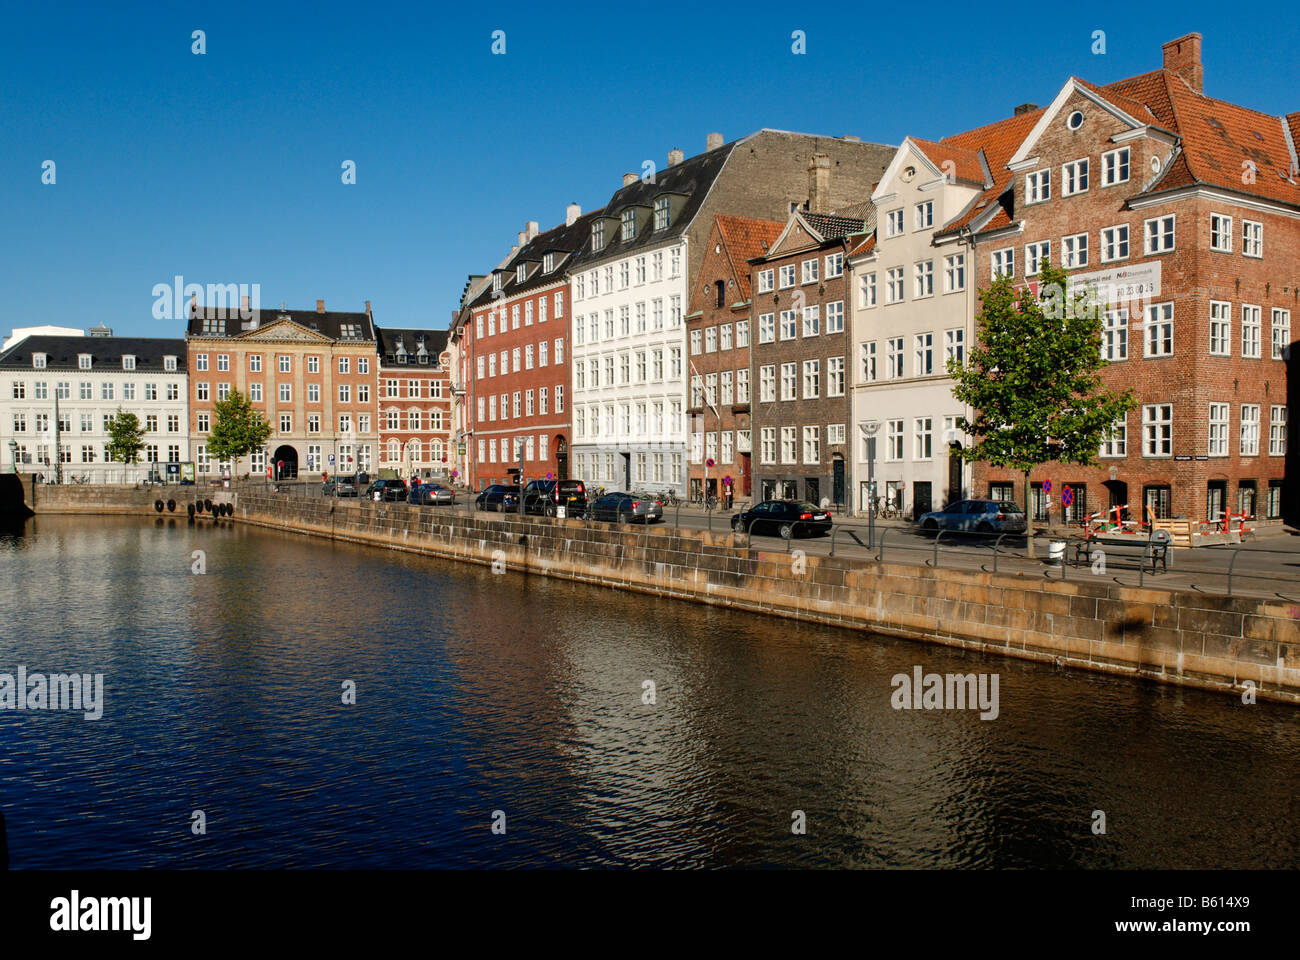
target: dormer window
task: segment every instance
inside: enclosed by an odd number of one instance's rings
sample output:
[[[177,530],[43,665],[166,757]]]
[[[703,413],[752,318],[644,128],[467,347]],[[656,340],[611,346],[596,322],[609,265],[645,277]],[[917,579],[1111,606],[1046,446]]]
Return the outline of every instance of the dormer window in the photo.
[[[629,209],[622,212],[621,216],[622,238],[625,241],[634,239],[636,235],[636,213],[634,209]]]
[[[32,358],[33,368],[38,369],[45,369],[47,365],[47,355],[44,353],[33,353]]]
[[[665,196],[656,199],[654,205],[654,230],[660,230],[665,229],[669,226],[670,220],[670,198]]]
[[[521,283],[526,279],[527,273],[527,268],[526,264],[519,264],[516,269],[516,282]]]
[[[605,232],[603,220],[598,220],[593,223],[591,235],[593,250],[598,251],[603,249],[605,245]]]
[[[167,371],[175,371],[177,368],[177,357],[173,356],[164,356],[164,369]]]
[[[136,369],[136,356],[127,354],[122,356],[122,369],[125,371],[132,371]]]
[[[360,339],[361,335],[361,328],[359,324],[344,323],[340,325],[340,335],[341,339]]]
[[[91,369],[92,363],[91,354],[78,354],[78,367],[82,370],[87,370]]]
[[[554,254],[549,252],[544,255],[543,266],[544,272],[549,273],[554,270]]]
[[[225,323],[224,319],[205,318],[203,321],[202,332],[205,335],[224,335],[225,331]]]
[[[493,275],[493,287],[495,293],[502,289],[503,281],[503,273],[498,272]]]

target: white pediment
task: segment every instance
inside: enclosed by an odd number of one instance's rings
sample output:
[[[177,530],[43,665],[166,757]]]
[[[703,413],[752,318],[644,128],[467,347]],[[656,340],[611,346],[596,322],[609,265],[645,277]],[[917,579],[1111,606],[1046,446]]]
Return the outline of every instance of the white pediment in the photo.
[[[317,331],[313,331],[291,319],[281,319],[260,324],[257,328],[241,333],[237,339],[248,341],[293,341],[319,343],[330,343],[333,339]]]

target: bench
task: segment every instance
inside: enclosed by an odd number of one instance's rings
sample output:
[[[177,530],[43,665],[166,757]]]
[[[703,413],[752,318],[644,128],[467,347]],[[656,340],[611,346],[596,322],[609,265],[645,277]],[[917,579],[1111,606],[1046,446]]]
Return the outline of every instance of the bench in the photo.
[[[1157,562],[1163,571],[1167,573],[1168,553],[1173,543],[1171,534],[1154,531],[1150,538],[1125,535],[1108,536],[1104,535],[1092,535],[1088,538],[1074,543],[1074,565],[1078,566],[1091,561],[1091,552],[1094,547],[1106,552],[1114,552],[1116,548],[1137,548],[1140,567],[1149,555],[1151,563],[1151,572],[1155,574]],[[1122,556],[1132,556],[1135,554],[1126,552]]]

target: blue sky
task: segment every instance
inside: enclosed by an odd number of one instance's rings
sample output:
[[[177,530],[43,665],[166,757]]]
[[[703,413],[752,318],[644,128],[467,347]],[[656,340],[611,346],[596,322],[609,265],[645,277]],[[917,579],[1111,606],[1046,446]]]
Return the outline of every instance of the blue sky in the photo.
[[[764,126],[897,143],[908,133],[934,138],[1001,118],[1022,101],[1047,102],[1071,73],[1102,83],[1159,67],[1161,42],[1194,30],[1203,33],[1206,91],[1275,115],[1300,109],[1300,17],[1228,16],[1221,5],[1116,5],[1115,12],[1081,15],[1060,5],[1001,9],[994,26],[980,30],[965,3],[950,17],[936,4],[910,8],[914,27],[885,48],[867,7],[742,4],[481,4],[450,11],[437,4],[321,4],[8,4],[0,18],[0,214],[3,218],[1,329],[45,322],[85,327],[103,321],[123,335],[179,336],[181,324],[152,318],[153,287],[181,274],[188,283],[260,283],[263,304],[358,309],[370,299],[380,325],[445,327],[468,274],[494,267],[528,219],[553,227],[570,201],[597,208],[647,158],[661,165],[673,146],[695,155],[715,129],[731,140]],[[806,31],[806,55],[791,53],[792,31]],[[492,32],[506,32],[506,55],[491,54]],[[356,162],[356,185],[341,184],[343,161]],[[1106,54],[1092,54],[1093,30],[1106,31]],[[195,29],[206,31],[206,54],[190,52]],[[56,184],[40,183],[45,160],[56,161]]]

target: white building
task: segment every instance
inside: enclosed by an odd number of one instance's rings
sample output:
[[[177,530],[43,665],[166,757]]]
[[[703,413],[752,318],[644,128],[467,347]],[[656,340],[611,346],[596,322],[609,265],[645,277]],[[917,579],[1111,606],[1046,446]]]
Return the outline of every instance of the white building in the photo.
[[[0,450],[7,469],[43,473],[51,480],[60,471],[64,480],[85,478],[89,482],[134,482],[155,471],[165,475],[163,464],[188,460],[189,445],[185,340],[175,339],[76,336],[26,336],[0,354],[0,402]],[[136,414],[146,434],[140,464],[131,466],[108,460],[109,424],[119,409]]]
[[[0,351],[4,351],[25,338],[31,336],[58,336],[62,337],[79,336],[84,336],[85,332],[78,328],[72,328],[53,325],[41,325],[31,327],[13,328],[10,336],[5,339],[0,347]]]

